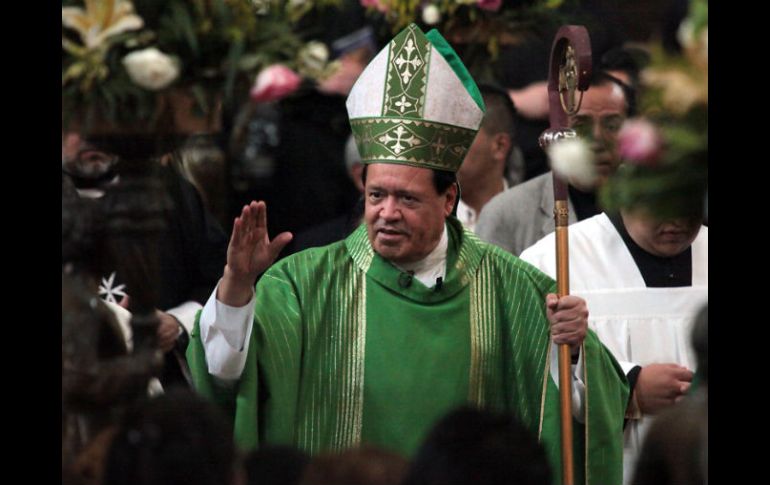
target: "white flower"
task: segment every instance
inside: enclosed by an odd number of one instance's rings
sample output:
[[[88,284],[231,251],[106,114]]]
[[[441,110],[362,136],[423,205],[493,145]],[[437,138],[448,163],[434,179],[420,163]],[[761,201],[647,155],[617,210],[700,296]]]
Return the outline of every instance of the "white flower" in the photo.
[[[255,7],[257,14],[262,15],[269,13],[270,7],[270,0],[251,0],[252,5]]]
[[[312,41],[307,44],[303,50],[306,58],[314,60],[321,63],[326,63],[329,57],[329,53],[328,49],[324,43],[317,41]]]
[[[78,32],[84,45],[89,49],[98,47],[108,38],[127,31],[141,29],[144,25],[143,19],[134,13],[133,4],[127,0],[85,0],[85,10],[78,7],[62,7],[62,25]]]
[[[440,21],[441,17],[440,10],[436,5],[431,4],[424,7],[422,11],[422,18],[423,22],[427,25],[435,25]]]
[[[548,146],[547,150],[551,163],[551,168],[557,173],[567,180],[574,181],[577,185],[590,186],[594,184],[596,177],[596,172],[593,160],[594,155],[589,146],[586,142],[578,138],[567,138],[552,143]]]
[[[708,25],[701,27],[696,35],[695,24],[691,19],[687,18],[681,22],[677,32],[677,39],[684,50],[688,53],[688,57],[692,58],[697,64],[701,64],[707,68],[708,64]]]
[[[692,21],[688,18],[681,22],[677,31],[677,39],[679,43],[682,47],[689,47],[693,44],[695,40],[694,31],[694,26]]]
[[[312,75],[316,75],[322,72],[329,58],[329,51],[324,43],[317,41],[310,41],[300,51],[298,56],[300,65],[300,71]]]
[[[146,89],[153,90],[159,90],[165,88],[175,80],[179,74],[179,68],[176,62],[172,58],[153,47],[137,51],[132,52],[123,58],[123,64],[127,71],[132,81],[136,84]]]

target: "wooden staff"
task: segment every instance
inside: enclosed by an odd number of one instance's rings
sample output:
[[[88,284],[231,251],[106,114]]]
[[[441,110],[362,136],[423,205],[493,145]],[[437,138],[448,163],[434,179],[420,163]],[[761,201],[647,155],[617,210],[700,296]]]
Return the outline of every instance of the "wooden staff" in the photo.
[[[550,127],[540,138],[540,144],[544,149],[549,144],[564,138],[572,138],[576,136],[575,132],[568,128],[568,116],[573,115],[579,110],[582,94],[588,87],[591,74],[591,53],[590,42],[587,30],[582,26],[562,26],[558,31],[554,40],[550,57],[548,86]],[[558,348],[561,430],[562,452],[562,485],[574,485],[574,473],[571,386],[571,356],[570,345],[560,344]],[[569,294],[568,233],[568,194],[566,181],[553,171],[555,233],[556,237],[557,293],[559,297]],[[580,98],[576,101],[577,90],[581,91]]]

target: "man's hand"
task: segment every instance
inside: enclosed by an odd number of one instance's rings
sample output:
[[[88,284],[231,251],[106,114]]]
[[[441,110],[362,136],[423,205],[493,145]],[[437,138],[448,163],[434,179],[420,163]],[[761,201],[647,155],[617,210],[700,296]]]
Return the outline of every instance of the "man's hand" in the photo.
[[[170,351],[173,347],[180,333],[180,325],[177,319],[168,313],[156,310],[156,315],[159,320],[159,324],[157,328],[158,347],[165,353]]]
[[[694,374],[685,367],[671,363],[667,364],[651,364],[643,366],[638,376],[634,390],[640,410],[645,414],[655,414],[678,401],[682,398],[689,388]]]
[[[241,215],[235,219],[232,233],[227,252],[227,262],[217,296],[218,300],[230,306],[244,306],[251,298],[253,285],[258,275],[265,271],[274,261],[280,252],[292,239],[292,234],[288,232],[281,233],[271,241],[268,237],[266,207],[264,202],[253,201],[248,205],[244,206]]]
[[[546,311],[547,317],[551,325],[550,329],[553,342],[557,344],[568,344],[572,346],[572,351],[573,355],[577,354],[584,339],[587,333],[588,321],[588,311],[586,303],[583,299],[573,295],[567,295],[560,298],[555,294],[549,293],[546,297]]]

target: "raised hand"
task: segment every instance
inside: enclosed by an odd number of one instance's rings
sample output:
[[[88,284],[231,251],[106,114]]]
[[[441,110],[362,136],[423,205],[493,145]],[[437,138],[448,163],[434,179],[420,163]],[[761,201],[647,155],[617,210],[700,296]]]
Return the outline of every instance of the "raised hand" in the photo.
[[[243,306],[250,300],[254,283],[259,274],[265,271],[275,260],[280,252],[291,240],[293,236],[288,232],[281,233],[271,241],[268,236],[267,225],[267,213],[265,203],[253,201],[248,205],[244,206],[240,216],[235,219],[231,237],[227,252],[227,262],[217,296],[218,300],[232,306]]]

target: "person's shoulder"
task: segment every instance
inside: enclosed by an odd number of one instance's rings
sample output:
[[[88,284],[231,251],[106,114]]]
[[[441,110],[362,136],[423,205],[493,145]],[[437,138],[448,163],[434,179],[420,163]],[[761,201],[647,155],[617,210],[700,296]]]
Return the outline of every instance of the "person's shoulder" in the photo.
[[[573,223],[568,226],[570,245],[573,247],[580,245],[597,246],[609,244],[618,237],[617,231],[605,213],[600,213],[584,220]],[[522,251],[520,257],[526,260],[530,260],[536,255],[540,255],[548,251],[553,251],[555,246],[555,232],[550,232],[530,245]]]
[[[511,217],[517,214],[532,214],[535,207],[539,205],[541,200],[541,195],[547,183],[547,178],[552,176],[550,172],[541,175],[510,188],[496,195],[486,204],[481,212],[480,217],[489,216],[494,214]]]
[[[539,255],[549,248],[553,249],[554,246],[555,232],[552,232],[545,235],[522,251],[519,257],[526,261],[531,260],[534,255]]]
[[[603,212],[589,218],[570,224],[568,228],[569,232],[570,243],[588,247],[613,245],[621,238],[620,234],[608,215]]]
[[[485,257],[495,272],[501,275],[505,278],[511,278],[519,276],[526,276],[527,278],[539,281],[550,278],[537,268],[531,264],[517,256],[493,244],[491,244],[481,241],[477,243],[483,245],[485,252]]]
[[[343,242],[339,241],[326,246],[311,248],[289,255],[276,262],[261,275],[257,283],[258,288],[257,293],[262,298],[275,302],[288,297],[287,306],[295,299],[299,301],[310,299],[322,300],[331,296],[334,288],[338,287],[337,283],[351,273],[345,270],[351,266],[352,261],[345,251]]]
[[[523,201],[528,203],[533,202],[539,202],[539,199],[533,199],[533,194],[539,194],[547,183],[547,179],[553,176],[548,172],[511,187],[498,194],[490,200],[489,205],[496,201],[496,204],[508,204],[513,201]]]
[[[513,253],[518,254],[541,236],[539,232],[547,219],[552,217],[542,205],[544,200],[543,195],[548,189],[548,183],[552,175],[548,172],[504,191],[492,198],[482,209],[476,229],[480,236],[486,241],[496,244]]]
[[[269,268],[265,274],[274,276],[280,274],[294,275],[298,273],[305,274],[311,274],[319,272],[331,272],[343,262],[347,255],[344,244],[344,239],[324,246],[309,248],[292,254],[278,261]]]
[[[551,171],[537,176],[522,183],[516,185],[505,192],[510,192],[509,198],[531,197],[535,193],[541,193],[553,177]]]
[[[341,239],[326,245],[304,249],[292,254],[281,260],[289,264],[318,264],[330,257],[345,254],[345,240]]]
[[[570,235],[575,234],[602,234],[607,233],[612,234],[616,234],[617,230],[605,211],[600,213],[579,221],[569,224]]]
[[[701,225],[700,229],[697,235],[691,245],[693,249],[695,256],[697,253],[697,257],[701,259],[708,259],[708,251],[709,245],[708,230],[708,226]]]

